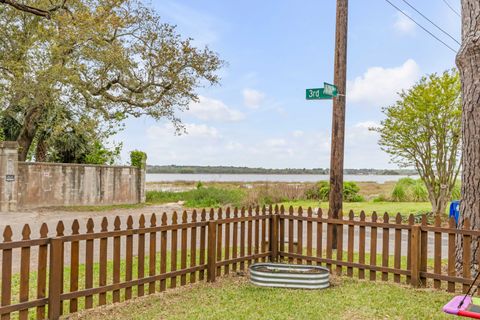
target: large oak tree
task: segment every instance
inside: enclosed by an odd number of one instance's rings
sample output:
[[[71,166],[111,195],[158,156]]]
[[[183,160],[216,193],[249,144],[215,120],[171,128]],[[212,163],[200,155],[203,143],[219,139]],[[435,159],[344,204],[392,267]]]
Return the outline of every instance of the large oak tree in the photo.
[[[110,130],[127,117],[151,116],[155,119],[166,118],[181,128],[178,112],[186,109],[192,100],[197,100],[196,89],[200,86],[218,83],[219,79],[216,73],[223,63],[216,54],[207,48],[196,48],[190,39],[182,39],[173,26],[163,23],[154,11],[137,0],[67,0],[59,10],[50,10],[48,19],[19,10],[13,6],[6,5],[0,6],[0,25],[9,26],[0,28],[0,116],[4,138],[19,142],[19,159],[24,161],[29,153],[43,154],[31,148],[44,148],[52,133],[62,134],[58,129],[67,124],[76,124],[83,118],[90,118],[105,124]],[[37,8],[47,7],[49,1],[26,1],[26,5]]]

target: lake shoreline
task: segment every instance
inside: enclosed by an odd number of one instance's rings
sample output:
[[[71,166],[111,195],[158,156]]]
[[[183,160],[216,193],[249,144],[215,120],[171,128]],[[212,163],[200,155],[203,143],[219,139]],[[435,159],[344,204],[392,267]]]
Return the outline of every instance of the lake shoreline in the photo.
[[[281,182],[286,183],[312,183],[320,181],[329,181],[329,175],[307,174],[189,174],[169,174],[147,173],[146,176],[146,181],[150,183],[183,182],[211,182],[252,183],[256,182],[265,183]],[[377,183],[394,182],[406,177],[410,177],[414,179],[419,177],[415,175],[344,175],[344,181],[365,182],[375,182]]]

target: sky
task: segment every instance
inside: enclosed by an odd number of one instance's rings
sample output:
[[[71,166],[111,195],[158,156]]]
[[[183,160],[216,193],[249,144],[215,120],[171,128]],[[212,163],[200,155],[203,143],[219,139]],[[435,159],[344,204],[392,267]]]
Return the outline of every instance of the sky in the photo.
[[[147,152],[149,165],[215,165],[278,168],[329,168],[330,158],[332,101],[305,101],[305,89],[323,86],[324,82],[333,83],[333,72],[335,24],[335,0],[266,0],[262,1],[178,0],[152,0],[151,4],[166,23],[177,25],[178,32],[184,37],[192,37],[196,46],[207,46],[228,63],[218,73],[221,77],[220,85],[198,89],[199,103],[191,103],[189,111],[178,114],[188,133],[178,136],[169,121],[144,118],[125,120],[126,129],[112,139],[116,142],[123,142],[121,162],[128,162],[130,151],[135,149]],[[399,91],[409,88],[425,74],[442,72],[455,66],[455,54],[393,8],[384,0],[350,0],[349,6],[346,127],[345,140],[345,168],[398,168],[378,146],[378,135],[368,129],[379,125],[384,117],[380,109],[395,102]],[[460,18],[440,0],[408,0],[411,4],[457,39],[460,40]],[[458,45],[427,22],[401,0],[390,0],[457,50]],[[453,7],[460,11],[460,0],[448,0]]]

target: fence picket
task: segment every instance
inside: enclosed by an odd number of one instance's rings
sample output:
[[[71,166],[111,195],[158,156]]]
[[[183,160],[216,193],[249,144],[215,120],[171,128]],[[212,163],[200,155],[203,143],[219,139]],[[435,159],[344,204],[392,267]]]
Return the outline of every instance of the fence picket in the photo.
[[[323,224],[321,220],[323,215],[322,209],[318,207],[317,216],[317,231],[316,240],[317,238],[316,247],[316,257],[321,258],[323,254]],[[317,260],[317,265],[321,265],[322,264],[318,261]]]
[[[422,272],[426,272],[427,270],[428,247],[428,232],[426,231],[422,228],[421,232],[420,257],[420,267],[419,271]],[[419,279],[421,288],[422,287],[426,287],[426,280],[427,280],[425,276],[420,275]],[[425,213],[422,217],[421,226],[423,227],[427,226],[427,221]]]
[[[313,231],[312,222],[313,221],[309,220],[307,222],[307,253],[306,251],[307,256],[311,257],[312,255],[312,233]],[[308,207],[307,212],[307,217],[312,218],[312,208],[310,207]],[[311,263],[313,262],[309,259],[305,262],[309,265],[313,264]]]
[[[261,223],[261,248],[260,252],[263,253],[268,251],[268,249],[266,246],[267,233],[266,222],[267,217],[266,212],[266,208],[264,205],[261,212],[262,218],[260,221]],[[266,261],[266,257],[265,257],[260,260],[262,261]]]
[[[233,243],[232,250],[232,258],[235,259],[237,258],[238,248],[238,208],[236,207],[235,206],[233,215],[235,220],[233,224],[233,228],[232,243]],[[237,263],[235,262],[232,267],[232,271],[235,272],[237,271]]]
[[[21,250],[20,273],[20,291],[19,302],[25,302],[29,300],[29,289],[30,267],[30,247],[22,247]],[[31,231],[29,225],[25,224],[22,230],[22,240],[27,241],[25,240],[30,240]],[[28,309],[23,309],[19,311],[19,319],[24,320],[28,319]]]
[[[89,289],[93,287],[93,270],[94,264],[93,266],[94,240],[92,239],[86,240],[85,263],[85,289]],[[89,309],[93,307],[93,296],[88,294],[85,298],[85,309]],[[89,218],[87,222],[87,233],[92,234],[94,233],[94,223],[92,218]]]
[[[156,233],[157,232],[153,231],[149,233],[149,256],[148,260],[149,264],[149,273],[148,271],[149,276],[154,276],[156,273],[156,251],[157,238]],[[155,293],[155,288],[156,284],[155,281],[151,281],[148,285],[148,294],[152,294]],[[152,213],[150,220],[150,227],[155,227],[157,222],[156,215]]]
[[[113,255],[113,283],[116,284],[120,282],[120,266],[121,260],[120,262],[121,247],[120,236],[115,236],[114,238]],[[120,289],[115,289],[117,290],[113,290],[113,302],[119,302],[120,300]],[[120,218],[117,215],[114,221],[114,230],[116,231],[120,230],[121,224]]]
[[[411,246],[412,230],[410,229],[408,230],[407,241],[407,270],[411,270]],[[411,228],[414,224],[414,218],[413,214],[410,214],[408,220],[408,224]],[[409,284],[410,284],[411,278],[410,274],[409,276],[408,274],[406,278],[406,283]]]
[[[376,226],[372,226],[370,232],[370,241],[370,265],[372,266],[376,266],[377,264],[377,228]],[[374,270],[370,270],[370,280],[375,282],[376,278],[376,271]],[[371,218],[372,222],[376,223],[377,221],[377,213],[374,211]]]
[[[38,254],[37,282],[37,299],[42,299],[46,297],[47,273],[47,262],[48,248],[48,244],[39,245]],[[42,305],[37,307],[36,313],[36,317],[38,320],[45,319],[46,313],[45,311],[46,309],[44,305]],[[47,238],[48,234],[48,227],[46,223],[42,223],[40,230],[40,238],[42,239]]]
[[[384,267],[388,267],[389,265],[389,232],[390,228],[386,227],[387,228],[383,228],[382,233],[382,266]],[[388,224],[389,224],[389,215],[385,211],[383,219],[383,223]],[[387,281],[388,279],[388,272],[382,272],[382,281]]]
[[[250,206],[248,209],[248,216],[250,219],[248,220],[247,227],[248,231],[247,238],[247,252],[248,256],[251,256],[252,254],[252,240],[253,236],[252,229],[252,225],[253,223],[251,219],[252,217],[252,209]],[[250,258],[248,261],[248,266],[250,266],[251,262]]]
[[[258,254],[260,249],[260,226],[259,211],[260,211],[258,206],[256,206],[255,209],[255,217],[258,219],[255,219],[254,228],[254,237],[255,235],[254,242],[254,254]],[[259,261],[258,258],[255,258],[254,261],[255,263]]]
[[[188,229],[184,227],[181,230],[181,269],[183,270],[187,268],[187,243]],[[180,278],[180,282],[181,286],[187,285],[186,284],[186,273],[183,273]],[[182,225],[185,225],[187,222],[187,212],[183,210],[182,219]]]
[[[353,263],[354,251],[354,226],[355,225],[352,224],[348,225],[348,239],[347,254],[347,258],[348,262]],[[347,276],[352,277],[353,275],[353,269],[351,266],[347,267]],[[350,221],[354,221],[354,212],[350,209],[349,215],[349,219]]]
[[[197,251],[196,247],[197,239],[197,226],[196,228],[195,226],[191,228],[190,245],[190,267],[192,268],[196,266],[197,256]],[[196,271],[195,273],[194,271],[190,273],[190,283],[195,283],[196,281]],[[196,210],[193,210],[191,219],[192,223],[196,223],[197,221],[197,214]]]
[[[78,291],[79,271],[79,241],[72,241],[71,245],[70,260],[70,292]],[[78,312],[78,298],[74,298],[70,300],[69,312]],[[79,234],[79,223],[77,219],[75,219],[72,224],[72,235],[76,235]]]
[[[290,216],[288,220],[288,253],[294,253],[294,221],[292,216],[293,216],[294,211],[292,206],[290,206],[289,209],[289,216]],[[288,261],[289,263],[293,263],[293,258],[289,256]]]
[[[241,216],[242,220],[240,224],[240,257],[244,257],[245,255],[245,221],[242,219],[245,218],[245,209],[243,206],[241,209]],[[244,271],[245,269],[245,267],[244,260],[241,260],[240,265],[240,270]]]
[[[223,232],[223,228],[224,224],[220,223],[217,223],[217,232],[216,239],[217,243],[216,244],[216,260],[217,262],[222,261],[222,248]],[[217,212],[218,216],[218,220],[224,219],[223,218],[223,213],[222,208],[219,208]],[[221,269],[222,269],[221,265],[218,265],[216,269],[216,276],[220,276],[221,274]]]
[[[396,228],[395,229],[395,234],[394,255],[394,268],[396,269],[400,269],[401,267],[401,258],[402,236],[402,229]],[[396,225],[401,225],[402,223],[402,217],[400,213],[397,213],[395,220]],[[394,282],[400,283],[400,274],[396,273],[394,275]]]
[[[434,273],[441,275],[442,274],[441,265],[442,260],[441,239],[441,233],[439,232],[435,232],[434,237]],[[435,227],[440,227],[441,225],[441,218],[439,214],[436,214],[435,219]],[[441,281],[435,278],[434,283],[434,288],[438,289],[441,288]]]
[[[63,287],[64,279],[64,247],[63,243],[58,247],[60,247],[59,254],[59,258],[57,267],[59,271],[58,281],[60,282],[60,294],[64,292],[64,285]],[[56,236],[59,237],[63,237],[64,235],[64,231],[65,229],[63,221],[60,220],[57,224],[56,229]],[[60,302],[59,309],[59,314],[62,315],[63,313],[63,304],[64,303]]]
[[[326,258],[328,259],[332,259],[332,252],[333,234],[333,226],[331,222],[330,222],[332,218],[332,211],[333,210],[329,209],[328,214],[327,228],[326,251]],[[332,271],[332,267],[330,263],[327,263],[326,266],[330,271],[331,272]]]
[[[471,277],[471,236],[467,234],[463,234],[463,266],[462,264],[463,270],[463,278],[468,279],[472,278]],[[470,220],[467,216],[464,220],[463,226],[463,230],[470,230]],[[469,283],[464,283],[463,286],[463,293],[467,293],[469,287]]]
[[[285,252],[285,219],[280,219],[279,225],[279,251],[281,252]],[[280,206],[280,209],[277,204],[275,207],[275,213],[283,216],[285,213],[285,209],[283,205]]]
[[[343,224],[339,223],[336,225],[337,235],[337,247],[336,251],[337,255],[337,260],[339,261],[343,261]],[[336,268],[336,272],[338,276],[342,275],[342,265],[337,263]],[[338,217],[337,221],[343,221],[343,212],[340,210],[338,213]]]
[[[297,220],[297,252],[295,252],[299,255],[303,255],[303,221],[301,220]],[[298,216],[301,217],[303,216],[303,210],[301,206],[298,209]],[[302,264],[303,262],[302,258],[297,258],[296,263],[298,264]]]
[[[140,279],[144,278],[145,268],[144,263],[145,265],[145,235],[143,232],[139,234],[138,239],[138,260],[137,271],[138,279]],[[137,293],[138,297],[140,297],[144,295],[144,288],[145,288],[144,284],[139,284],[137,288]],[[139,229],[144,229],[145,227],[145,216],[141,213],[139,220]]]
[[[130,234],[126,236],[126,241],[125,264],[125,281],[127,282],[131,280],[132,280],[132,276],[133,250],[133,235]],[[125,289],[125,300],[128,300],[132,298],[132,288],[133,287],[129,286]],[[127,219],[127,230],[132,230],[133,228],[133,219],[131,215],[129,215]]]
[[[165,230],[161,231],[160,248],[160,273],[162,274],[166,273],[167,267],[167,232],[168,231]],[[161,225],[163,226],[167,226],[167,214],[164,212],[162,215],[161,221]],[[160,291],[162,292],[166,290],[166,279],[162,279],[161,281],[160,279]],[[205,219],[205,215],[203,215],[203,219]]]
[[[199,261],[200,265],[204,265],[205,263],[206,237],[206,227],[207,226],[203,225],[200,228],[200,246]],[[201,213],[201,221],[204,222],[206,221],[206,211],[204,208]],[[204,270],[200,270],[199,275],[199,279],[200,281],[204,280],[204,276],[205,272]]]
[[[224,253],[225,257],[224,258],[225,260],[229,260],[230,256],[230,229],[231,225],[227,222],[225,225],[224,247]],[[230,209],[228,206],[225,213],[226,219],[230,219],[231,217]],[[224,270],[225,275],[229,274],[229,264],[225,265]]]
[[[449,232],[448,235],[448,276],[453,277],[455,276],[455,233],[453,232]],[[448,281],[447,286],[447,290],[450,292],[455,292],[455,282],[451,281]],[[455,221],[453,217],[450,217],[449,222],[449,228],[453,230],[456,226]]]
[[[105,286],[107,282],[107,262],[108,238],[103,236],[100,240],[99,264],[99,286]],[[106,233],[108,230],[108,219],[104,216],[101,223],[101,232]],[[99,293],[99,305],[106,305],[106,293]]]
[[[172,272],[177,270],[177,248],[178,240],[177,235],[178,229],[174,228],[176,229],[172,229],[171,234],[171,266],[170,271],[173,271]],[[175,288],[176,286],[176,276],[172,276],[170,279],[170,288]],[[172,225],[175,226],[177,225],[178,215],[177,217],[177,212],[174,212],[172,216]]]
[[[359,264],[364,265],[365,263],[365,250],[366,232],[366,228],[364,225],[360,225],[359,228]],[[365,269],[363,268],[359,268],[358,275],[359,279],[364,279],[365,277]],[[361,222],[365,222],[366,216],[365,217],[365,212],[362,210],[360,214],[360,220]]]

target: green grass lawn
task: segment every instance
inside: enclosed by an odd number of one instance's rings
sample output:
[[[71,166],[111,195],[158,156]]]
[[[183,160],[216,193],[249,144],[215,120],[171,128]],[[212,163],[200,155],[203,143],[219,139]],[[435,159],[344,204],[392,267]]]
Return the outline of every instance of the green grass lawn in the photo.
[[[245,277],[233,276],[218,279],[215,284],[200,283],[115,305],[73,315],[69,318],[74,319],[106,320],[112,319],[277,319],[451,319],[440,311],[442,307],[453,295],[427,289],[418,289],[389,283],[371,282],[345,278],[335,278],[333,287],[323,290],[300,290],[269,288],[261,288],[251,285]]]
[[[392,216],[399,212],[403,215],[416,214],[420,212],[426,212],[431,211],[431,204],[428,202],[354,202],[352,203],[344,202],[343,207],[343,211],[348,213],[352,209],[356,215],[359,215],[361,210],[364,210],[367,216],[370,216],[373,211],[377,211],[377,214],[383,215],[384,212],[388,212]],[[293,201],[281,203],[286,207],[292,206],[296,208],[300,206],[304,208],[313,207],[317,208],[320,206],[324,212],[328,212],[328,202],[310,201],[306,200],[304,201]]]

